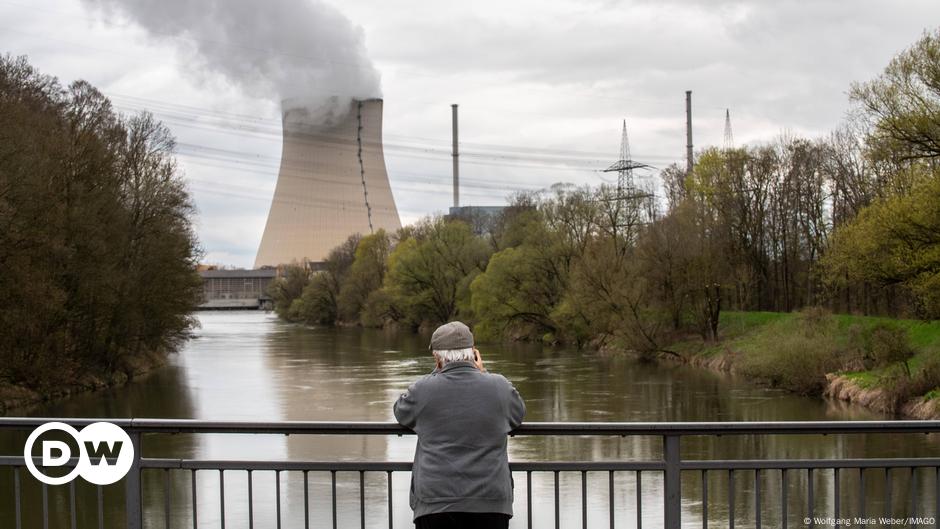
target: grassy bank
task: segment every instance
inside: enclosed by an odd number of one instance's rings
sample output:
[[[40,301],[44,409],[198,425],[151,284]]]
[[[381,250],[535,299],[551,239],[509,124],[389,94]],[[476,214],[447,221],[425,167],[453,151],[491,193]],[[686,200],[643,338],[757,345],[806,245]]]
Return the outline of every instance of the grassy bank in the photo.
[[[720,322],[721,338],[713,343],[694,338],[681,340],[669,346],[691,364],[743,374],[773,386],[808,395],[820,396],[827,395],[861,403],[881,411],[910,414],[922,417],[935,417],[934,401],[940,394],[940,323],[888,318],[829,314],[816,308],[797,313],[745,312],[722,312]]]

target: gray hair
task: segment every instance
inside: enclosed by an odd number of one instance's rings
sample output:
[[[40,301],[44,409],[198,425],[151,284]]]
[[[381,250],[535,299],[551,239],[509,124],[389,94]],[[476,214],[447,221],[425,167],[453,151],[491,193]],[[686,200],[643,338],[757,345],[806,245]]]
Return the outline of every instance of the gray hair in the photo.
[[[436,350],[432,352],[440,361],[441,365],[446,365],[452,362],[464,361],[468,361],[472,362],[475,361],[475,354],[472,348],[464,348],[462,349]]]

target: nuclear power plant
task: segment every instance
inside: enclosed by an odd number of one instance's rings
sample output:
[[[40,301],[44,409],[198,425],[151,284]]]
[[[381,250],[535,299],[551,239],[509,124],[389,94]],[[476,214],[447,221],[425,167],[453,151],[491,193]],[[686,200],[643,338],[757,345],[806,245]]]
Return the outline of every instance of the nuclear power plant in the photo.
[[[283,142],[280,169],[273,199],[255,262],[255,268],[305,262],[315,264],[324,261],[331,250],[356,233],[367,235],[381,229],[392,232],[401,227],[400,221],[386,172],[382,141],[383,100],[379,99],[355,100],[345,103],[333,98],[330,104],[311,108],[300,102],[285,101],[282,105]]]

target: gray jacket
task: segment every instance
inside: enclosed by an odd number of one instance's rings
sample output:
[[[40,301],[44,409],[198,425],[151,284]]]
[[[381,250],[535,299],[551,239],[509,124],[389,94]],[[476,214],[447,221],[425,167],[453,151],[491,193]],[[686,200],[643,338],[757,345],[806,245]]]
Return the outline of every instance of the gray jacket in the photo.
[[[394,405],[394,414],[399,423],[415,431],[418,437],[411,482],[410,504],[416,518],[428,514],[444,512],[484,512],[512,514],[513,484],[508,465],[507,434],[521,424],[525,411],[525,405],[519,393],[503,375],[480,372],[471,362],[451,362],[413,383]]]

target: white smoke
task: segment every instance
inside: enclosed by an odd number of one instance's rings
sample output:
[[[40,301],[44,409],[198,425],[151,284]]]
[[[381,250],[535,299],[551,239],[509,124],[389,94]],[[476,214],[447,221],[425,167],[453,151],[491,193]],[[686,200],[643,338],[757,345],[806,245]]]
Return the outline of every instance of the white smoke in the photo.
[[[381,97],[380,76],[367,56],[363,31],[335,8],[319,0],[83,0],[86,4],[99,8],[108,16],[123,16],[145,28],[153,37],[169,39],[182,48],[191,48],[204,68],[222,75],[251,96],[280,102],[285,100],[304,101],[311,109],[326,103],[335,104],[336,97],[362,99]]]

